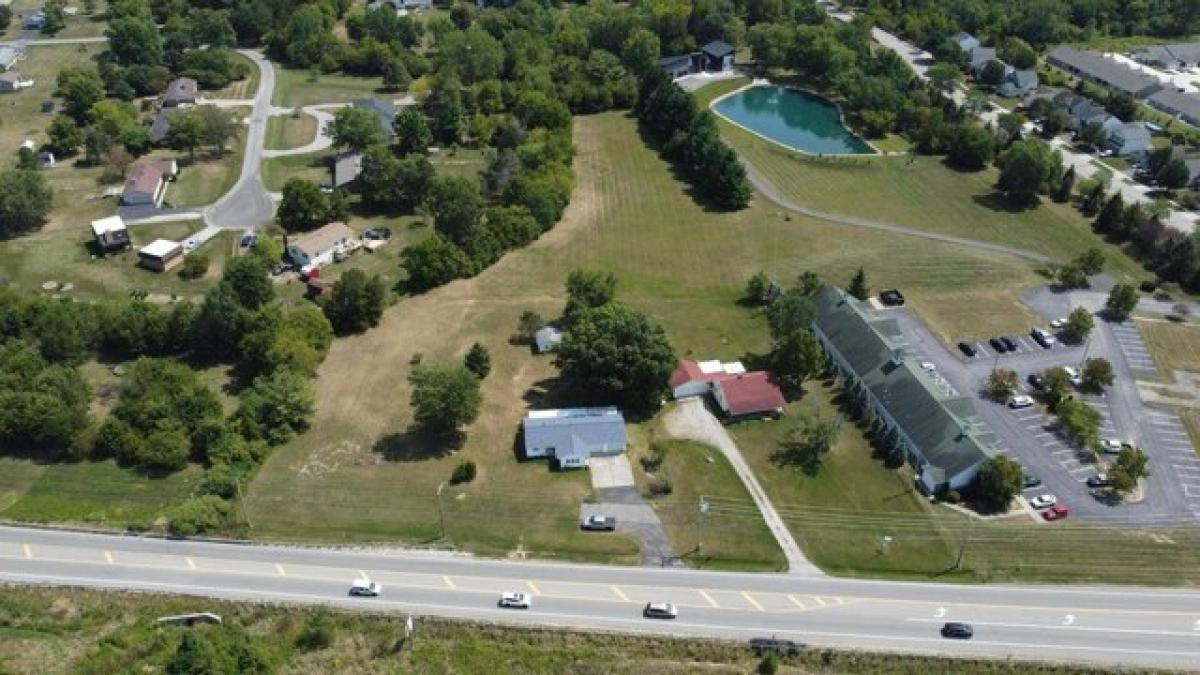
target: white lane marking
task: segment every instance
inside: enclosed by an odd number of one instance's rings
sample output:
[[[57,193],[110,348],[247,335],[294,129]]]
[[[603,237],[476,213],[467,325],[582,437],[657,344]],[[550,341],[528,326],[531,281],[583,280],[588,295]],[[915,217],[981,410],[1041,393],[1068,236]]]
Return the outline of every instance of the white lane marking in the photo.
[[[191,569],[196,569],[196,565],[192,558],[190,557],[186,557],[185,560],[190,570]]]
[[[282,565],[278,563],[274,565],[277,572],[280,576],[288,576]]]
[[[946,607],[940,607],[936,609],[934,614],[934,618],[944,618],[946,615]]]
[[[609,588],[620,598],[620,600],[625,602],[629,602],[629,599],[623,591],[617,585],[613,585]]]
[[[709,603],[712,608],[720,608],[719,604],[703,589],[697,589],[697,591],[701,597]]]
[[[532,581],[526,581],[527,586],[528,586],[533,594],[538,595],[542,595],[537,585]]]
[[[1075,616],[1071,614],[1067,614],[1063,620],[1062,625],[1066,626],[1070,626],[1074,624],[1075,620]]]
[[[757,611],[764,611],[763,606],[754,598],[747,592],[743,591],[741,594],[743,598],[747,600]]]
[[[31,546],[28,544],[23,544],[22,546],[23,550],[23,554],[26,559],[32,559],[33,557]]]
[[[681,622],[675,621],[670,626],[747,634],[771,633],[803,636],[848,639],[876,642],[882,639],[899,642],[920,643],[943,646],[946,642],[940,637],[889,636],[861,633],[848,633],[782,628],[775,626],[743,626]],[[1001,642],[975,639],[971,643],[977,645],[1035,650],[1058,649],[1083,652],[1106,652],[1118,654],[1161,655],[1184,657],[1191,659],[1200,658],[1200,650],[1182,651],[1155,649],[1134,649],[1102,646],[1043,643]],[[241,596],[263,596],[269,598],[285,598],[312,603],[327,603],[332,599],[342,599],[327,595],[264,591],[249,589],[243,590],[157,582],[137,582],[129,587],[172,589],[187,595],[204,595],[208,593]],[[398,608],[417,608],[432,611],[440,610],[451,616],[477,616],[482,612],[502,620],[513,621],[517,618],[511,611],[491,608],[462,607],[423,603],[392,601],[377,598],[371,605]],[[628,618],[606,617],[592,617],[575,614],[554,613],[534,610],[521,615],[528,617],[540,617],[625,625],[623,630],[655,634],[670,627],[665,625],[658,631],[647,630],[644,625]],[[37,575],[37,583],[55,581],[64,585],[83,583],[108,588],[122,588],[110,579],[82,577]],[[28,583],[33,575],[0,572],[0,577]],[[1102,628],[1073,627],[1069,630],[1085,630],[1106,631]],[[936,619],[906,619],[910,621],[928,622]],[[1078,594],[1083,591],[1061,590]],[[1179,634],[1191,637],[1192,632]],[[1105,593],[1123,595],[1118,592],[1100,592]],[[1168,597],[1180,594],[1164,594]],[[1047,626],[1031,626],[1039,629]]]
[[[447,586],[451,589],[456,589],[456,586],[452,579],[447,575],[443,575],[443,580]]]
[[[785,596],[794,604],[802,610],[806,610],[807,608],[804,603],[795,597],[794,595],[789,594]],[[1200,621],[1197,621],[1197,630],[1200,630]]]
[[[106,562],[110,565],[114,563],[113,555],[112,555],[111,551],[106,550],[103,552]]]

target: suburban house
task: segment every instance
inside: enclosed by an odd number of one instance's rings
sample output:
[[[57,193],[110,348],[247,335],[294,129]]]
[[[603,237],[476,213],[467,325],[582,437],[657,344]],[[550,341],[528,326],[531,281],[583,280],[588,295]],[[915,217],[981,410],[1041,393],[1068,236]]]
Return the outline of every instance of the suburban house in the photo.
[[[9,92],[31,87],[35,84],[34,80],[27,78],[15,71],[11,70],[0,73],[0,92]]]
[[[130,248],[131,242],[127,228],[122,218],[118,214],[91,222],[91,226],[96,242],[103,254]]]
[[[972,76],[978,79],[981,75],[985,66],[992,61],[998,61],[997,52],[996,48],[982,47],[978,47],[970,52],[968,65]]]
[[[1189,173],[1187,187],[1192,188],[1196,188],[1200,183],[1200,154],[1189,154],[1184,146],[1171,145],[1170,160],[1181,160],[1187,168]],[[1149,169],[1149,152],[1141,157],[1143,169]]]
[[[1153,45],[1137,49],[1130,54],[1134,60],[1153,67],[1176,70],[1195,67],[1200,65],[1200,43],[1187,43],[1171,45]]]
[[[1142,121],[1122,124],[1111,131],[1108,136],[1108,147],[1114,154],[1125,157],[1140,156],[1148,152],[1151,148],[1151,134]]]
[[[6,72],[12,69],[16,63],[24,58],[24,54],[21,50],[7,46],[0,46],[0,72]]]
[[[427,10],[432,8],[432,0],[370,0],[366,6],[368,10],[372,10],[382,7],[391,6],[398,12],[405,10]]]
[[[181,77],[170,82],[164,95],[162,105],[165,108],[175,107],[195,104],[198,92],[198,84],[196,80],[186,77]]]
[[[361,174],[362,168],[362,153],[355,151],[349,151],[340,154],[335,157],[332,164],[332,187],[337,188],[343,188],[355,182]]]
[[[974,36],[965,32],[959,32],[950,37],[956,43],[963,53],[969,56],[973,53],[975,49],[979,48],[981,45],[980,41]]]
[[[1121,124],[1119,120],[1113,116],[1101,105],[1084,96],[1071,91],[1062,91],[1053,98],[1053,103],[1065,109],[1069,117],[1068,128],[1075,132],[1079,132],[1088,125],[1094,123],[1102,125],[1108,131]]]
[[[1147,103],[1154,108],[1194,126],[1200,126],[1200,95],[1180,92],[1172,89],[1164,89],[1147,98]]]
[[[904,358],[902,332],[894,319],[876,319],[868,306],[836,288],[827,288],[816,297],[818,312],[813,328],[829,359],[831,369],[843,381],[849,399],[862,410],[862,416],[886,450],[904,458],[917,472],[919,488],[929,494],[944,488],[957,490],[969,485],[982,464],[997,451],[980,438],[973,405],[969,399],[940,384],[916,364]]]
[[[668,56],[659,59],[659,65],[666,75],[672,79],[677,79],[684,76],[689,75],[697,71],[696,63],[692,54],[685,54],[683,55]]]
[[[39,9],[25,18],[22,24],[22,30],[41,30],[45,27],[46,21],[46,16],[44,10]]]
[[[1036,70],[1030,69],[1009,69],[1004,80],[999,86],[996,92],[1002,97],[1009,98],[1024,97],[1037,89],[1040,83]]]
[[[755,371],[722,378],[714,381],[711,386],[714,400],[726,419],[743,419],[753,417],[781,415],[786,405],[786,399],[772,376],[767,371]]]
[[[530,411],[523,422],[523,445],[526,458],[552,458],[559,468],[579,468],[587,466],[589,459],[594,456],[612,456],[624,452],[627,445],[627,433],[623,416],[617,408],[612,406],[599,408],[577,408]]]
[[[178,174],[178,168],[175,160],[163,160],[137,164],[132,170],[129,177],[126,181],[121,197],[121,203],[128,206],[137,205],[160,205],[165,194],[168,182]]]
[[[165,239],[158,239],[138,251],[139,264],[148,269],[159,272],[165,272],[183,261],[183,246],[178,242]]]
[[[701,49],[704,61],[704,69],[713,72],[723,72],[733,69],[735,48],[722,40],[715,40],[704,45]]]
[[[746,373],[745,367],[738,361],[724,363],[718,360],[699,361],[689,360],[681,360],[679,365],[669,379],[669,385],[672,391],[674,398],[679,399],[694,396],[702,396],[711,392],[713,383],[719,380],[737,376]]]
[[[290,241],[286,248],[286,257],[303,271],[333,262],[336,253],[349,251],[355,236],[353,231],[344,222],[332,222]]]
[[[564,336],[563,332],[551,325],[546,325],[536,331],[534,337],[534,341],[537,353],[542,354],[552,351],[560,345]]]
[[[166,108],[162,108],[157,113],[152,123],[150,130],[150,136],[152,141],[156,144],[160,144],[164,142],[170,130],[170,121],[171,111]]]
[[[1059,47],[1049,53],[1046,57],[1048,63],[1082,79],[1110,89],[1127,93],[1136,98],[1145,98],[1161,90],[1164,86],[1158,79],[1097,53],[1081,51],[1072,47]]]
[[[377,116],[381,128],[386,136],[390,139],[394,134],[393,124],[397,113],[396,105],[390,100],[374,97],[355,100],[352,104],[354,108],[369,110]]]

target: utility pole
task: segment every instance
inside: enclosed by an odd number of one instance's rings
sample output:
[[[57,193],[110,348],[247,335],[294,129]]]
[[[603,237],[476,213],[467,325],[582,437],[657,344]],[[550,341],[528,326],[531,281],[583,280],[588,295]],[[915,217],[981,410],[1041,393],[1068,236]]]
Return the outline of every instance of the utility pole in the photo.
[[[696,549],[698,554],[702,552],[702,544],[704,517],[709,508],[709,504],[702,495],[699,500],[698,507],[699,512],[697,519],[697,544]]]
[[[441,538],[443,541],[446,537],[446,530],[444,512],[442,504],[441,495],[446,483],[442,481],[439,485],[436,492],[436,500],[439,519]]]
[[[248,529],[252,529],[252,525],[250,521],[245,507],[240,478],[235,476],[235,483],[238,501],[243,517],[243,519]]]
[[[969,518],[969,528],[963,530],[960,536],[960,545],[956,561],[953,567],[953,570],[957,571],[961,569],[961,565],[965,554],[965,550],[969,539],[973,532],[975,524],[974,518]]]

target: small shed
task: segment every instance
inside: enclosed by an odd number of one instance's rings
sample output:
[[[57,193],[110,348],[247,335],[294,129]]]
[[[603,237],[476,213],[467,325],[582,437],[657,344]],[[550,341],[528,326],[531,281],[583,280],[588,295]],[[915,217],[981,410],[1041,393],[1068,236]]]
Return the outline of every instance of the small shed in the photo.
[[[96,241],[102,253],[124,250],[130,247],[131,243],[128,231],[122,218],[118,214],[91,222],[91,226]]]
[[[590,457],[616,455],[625,451],[627,444],[627,433],[623,416],[617,408],[609,406],[598,408],[576,408],[530,411],[523,422],[524,452],[526,458],[552,458],[560,468],[580,468],[586,466]]]
[[[537,353],[542,354],[552,351],[562,342],[564,335],[559,329],[551,325],[546,325],[536,331],[534,336]]]
[[[159,272],[165,272],[183,261],[184,247],[178,242],[165,239],[158,239],[138,251],[139,264],[148,269]]]
[[[34,80],[28,78],[15,71],[0,72],[0,92],[13,91],[32,87],[34,84]]]

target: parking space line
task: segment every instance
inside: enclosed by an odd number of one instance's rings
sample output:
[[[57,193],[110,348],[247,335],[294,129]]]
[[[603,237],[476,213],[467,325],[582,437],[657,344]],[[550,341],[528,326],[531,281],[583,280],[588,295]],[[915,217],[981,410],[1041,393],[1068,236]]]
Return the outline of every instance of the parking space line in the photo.
[[[277,572],[280,576],[288,576],[285,570],[281,564],[276,563],[275,568]]]
[[[536,584],[532,581],[527,580],[526,583],[529,588],[534,595],[541,595],[540,591]]]
[[[743,591],[741,594],[743,598],[747,600],[756,610],[760,611],[764,611],[763,606],[754,598],[747,592]]]
[[[625,602],[629,602],[629,599],[623,591],[616,585],[611,585],[610,588],[621,600]]]
[[[113,555],[112,555],[111,551],[106,550],[103,552],[106,562],[110,565],[114,563]]]
[[[806,610],[807,608],[804,603],[791,594],[787,594],[786,597],[794,604],[802,610]]]
[[[452,579],[447,575],[443,575],[443,580],[447,586],[451,589],[455,589],[456,586]]]
[[[32,559],[33,555],[31,547],[29,544],[23,544],[22,546],[23,554],[25,559]]]
[[[196,569],[196,565],[194,561],[191,557],[185,557],[185,561],[189,568],[190,569]]]

